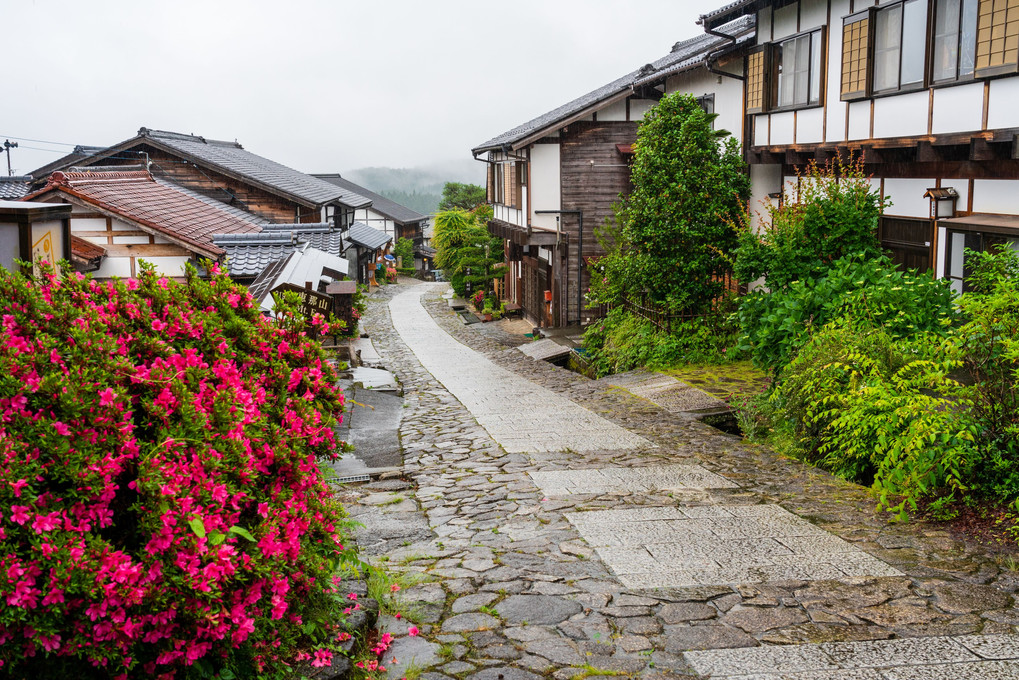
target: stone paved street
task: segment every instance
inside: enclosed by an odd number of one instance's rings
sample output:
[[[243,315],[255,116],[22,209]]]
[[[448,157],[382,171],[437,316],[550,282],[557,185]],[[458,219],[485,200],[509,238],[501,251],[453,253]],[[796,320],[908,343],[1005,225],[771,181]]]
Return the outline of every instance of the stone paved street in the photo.
[[[865,490],[741,441],[655,403],[656,394],[634,395],[625,385],[646,385],[647,375],[596,381],[530,358],[463,324],[440,298],[446,284],[404,284],[384,288],[370,297],[364,322],[385,366],[403,383],[406,407],[400,427],[405,477],[340,489],[353,518],[364,525],[356,537],[364,557],[403,577],[399,620],[383,614],[380,624],[395,634],[404,633],[407,618],[417,622],[422,636],[398,638],[389,677],[400,678],[411,665],[422,669],[424,680],[566,678],[606,675],[649,678],[724,678],[728,680],[906,680],[1019,678],[1019,614],[1013,604],[1019,581],[1014,565],[928,525],[893,523],[878,513]]]

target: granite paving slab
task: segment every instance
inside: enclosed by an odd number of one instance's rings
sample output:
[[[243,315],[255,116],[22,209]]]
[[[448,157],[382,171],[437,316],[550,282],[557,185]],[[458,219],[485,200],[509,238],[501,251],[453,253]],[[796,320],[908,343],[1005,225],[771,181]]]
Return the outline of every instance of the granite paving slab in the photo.
[[[537,486],[549,496],[577,494],[638,493],[654,490],[725,488],[736,488],[736,484],[697,465],[671,465],[633,468],[607,468],[578,470],[532,471],[528,473]]]
[[[997,680],[1005,678],[1019,678],[1019,646],[1015,635],[938,636],[865,641],[689,651],[683,654],[691,669],[705,677],[732,680],[854,680],[858,679],[893,680],[944,680],[951,678],[974,680]],[[984,656],[975,650],[991,650]]]
[[[754,583],[792,579],[808,580],[872,576],[902,576],[900,572],[849,543],[832,535],[776,505],[715,506],[710,514],[691,508],[691,518],[683,507],[655,509],[614,510],[566,513],[567,518],[627,587],[639,589]]]

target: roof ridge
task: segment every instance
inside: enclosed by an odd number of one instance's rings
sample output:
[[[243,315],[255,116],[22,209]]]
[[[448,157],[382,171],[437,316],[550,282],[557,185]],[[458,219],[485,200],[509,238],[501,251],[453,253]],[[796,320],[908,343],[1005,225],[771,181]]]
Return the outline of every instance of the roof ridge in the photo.
[[[49,179],[49,185],[69,186],[73,183],[86,181],[100,183],[150,181],[154,181],[150,173],[146,170],[137,170],[133,171],[113,171],[109,172],[97,171],[58,171],[53,173]]]

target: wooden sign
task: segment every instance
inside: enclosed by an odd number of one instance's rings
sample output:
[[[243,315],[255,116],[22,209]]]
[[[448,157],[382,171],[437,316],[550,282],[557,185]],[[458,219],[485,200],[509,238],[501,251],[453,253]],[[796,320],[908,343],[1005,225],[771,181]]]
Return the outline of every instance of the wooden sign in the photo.
[[[328,317],[333,307],[333,300],[331,296],[313,290],[289,283],[282,283],[272,290],[271,293],[294,292],[300,296],[300,308],[303,315],[310,321],[312,317],[315,313]]]

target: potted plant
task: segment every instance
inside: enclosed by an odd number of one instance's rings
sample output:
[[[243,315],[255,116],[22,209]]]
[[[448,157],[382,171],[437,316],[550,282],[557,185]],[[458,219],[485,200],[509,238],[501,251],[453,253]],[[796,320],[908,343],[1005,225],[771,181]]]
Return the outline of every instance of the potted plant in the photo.
[[[493,312],[494,308],[492,298],[486,298],[484,301],[484,305],[483,309],[484,319],[487,322],[493,320]]]

